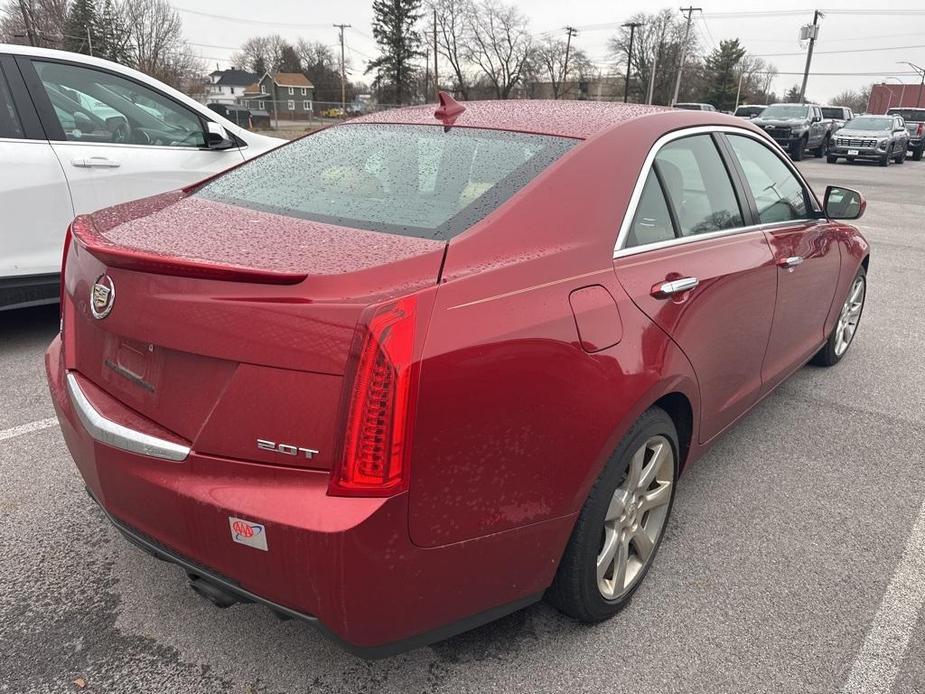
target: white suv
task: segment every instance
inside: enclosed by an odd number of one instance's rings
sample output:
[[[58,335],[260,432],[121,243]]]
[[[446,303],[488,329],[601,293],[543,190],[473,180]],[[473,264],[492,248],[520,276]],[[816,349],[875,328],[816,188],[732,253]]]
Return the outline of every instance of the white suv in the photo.
[[[179,92],[139,72],[111,62],[74,53],[0,43],[0,309],[57,302],[63,235],[74,215],[183,187],[285,143],[281,140],[247,131]]]

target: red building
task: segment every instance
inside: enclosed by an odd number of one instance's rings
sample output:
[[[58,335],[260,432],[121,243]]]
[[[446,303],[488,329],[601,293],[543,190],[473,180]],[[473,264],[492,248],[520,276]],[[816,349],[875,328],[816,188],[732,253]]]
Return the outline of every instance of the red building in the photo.
[[[921,84],[880,83],[872,86],[871,94],[868,101],[867,112],[874,114],[884,114],[889,108],[900,106],[915,107],[920,106],[925,108],[925,87]]]

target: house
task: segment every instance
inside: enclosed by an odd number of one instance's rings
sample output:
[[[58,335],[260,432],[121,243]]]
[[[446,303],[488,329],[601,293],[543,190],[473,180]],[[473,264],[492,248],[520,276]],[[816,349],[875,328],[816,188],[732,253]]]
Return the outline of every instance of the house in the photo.
[[[236,104],[244,94],[244,89],[258,80],[259,74],[233,68],[226,70],[216,70],[209,74],[210,82],[207,86],[205,97],[206,101],[213,103]]]
[[[298,120],[308,120],[313,113],[314,86],[302,73],[268,72],[259,79],[248,85],[242,94],[242,103],[246,103],[250,108],[261,111],[268,111],[275,119]]]

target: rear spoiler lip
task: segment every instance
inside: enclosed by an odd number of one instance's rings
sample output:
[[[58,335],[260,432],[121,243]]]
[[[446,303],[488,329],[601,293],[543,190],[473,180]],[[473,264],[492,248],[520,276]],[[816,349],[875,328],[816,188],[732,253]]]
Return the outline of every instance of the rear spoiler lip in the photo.
[[[71,225],[71,232],[81,247],[108,266],[163,275],[211,280],[280,285],[295,285],[307,279],[307,273],[284,272],[234,265],[226,265],[200,260],[157,254],[141,250],[119,246],[106,241],[97,231],[90,216],[78,216]]]

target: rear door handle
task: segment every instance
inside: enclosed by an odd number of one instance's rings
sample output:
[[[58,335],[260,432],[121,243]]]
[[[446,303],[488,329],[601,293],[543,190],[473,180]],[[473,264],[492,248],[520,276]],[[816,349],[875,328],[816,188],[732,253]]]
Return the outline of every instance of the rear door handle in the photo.
[[[655,285],[651,292],[652,296],[659,298],[665,298],[691,290],[695,288],[699,285],[699,280],[694,277],[687,277],[661,283]]]
[[[121,163],[104,157],[97,156],[93,157],[72,160],[72,165],[76,167],[85,168],[118,168]]]
[[[792,269],[798,266],[804,262],[804,258],[801,256],[793,256],[778,260],[778,264],[780,267]]]

